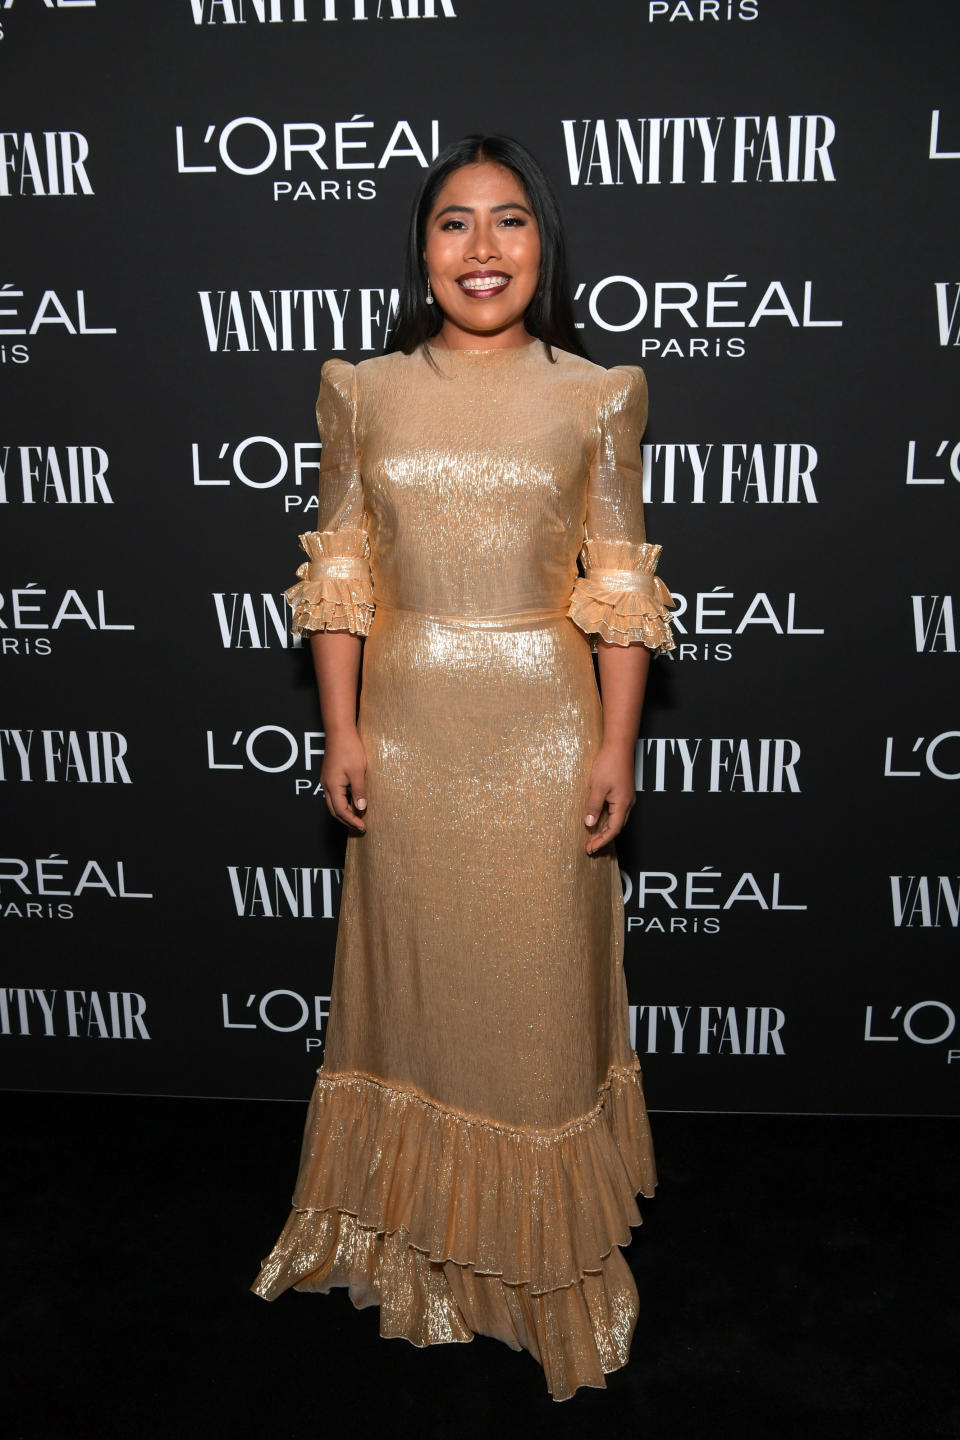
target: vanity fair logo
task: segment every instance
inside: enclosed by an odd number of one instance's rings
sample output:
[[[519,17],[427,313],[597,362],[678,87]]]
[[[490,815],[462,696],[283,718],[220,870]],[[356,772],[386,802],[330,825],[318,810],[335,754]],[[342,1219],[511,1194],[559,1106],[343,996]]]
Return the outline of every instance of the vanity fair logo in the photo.
[[[291,633],[288,622],[290,614],[284,594],[241,592],[219,592],[212,595],[221,644],[227,649],[263,649],[274,648],[293,649],[302,647],[302,637]]]
[[[941,347],[960,346],[960,281],[955,282],[936,282],[935,289],[937,322],[939,343]]]
[[[912,595],[911,600],[915,648],[917,653],[958,653],[957,630],[955,622],[954,597],[950,595]]]
[[[59,636],[60,632],[69,633],[67,626],[95,632],[134,631],[134,624],[113,620],[114,611],[107,601],[104,590],[48,589],[32,581],[23,586],[0,589],[0,654],[7,656],[48,656],[54,651],[54,640],[50,636]]]
[[[87,291],[81,289],[61,292],[51,289],[25,291],[16,287],[13,281],[7,281],[0,288],[0,363],[28,363],[31,357],[31,346],[26,341],[16,341],[14,337],[22,336],[30,338],[64,334],[74,337],[116,335],[116,327],[91,325],[88,315]]]
[[[917,456],[918,442],[911,439],[908,443],[905,484],[915,486],[943,486],[951,479],[960,482],[960,441],[942,440],[937,443],[924,444],[919,462]]]
[[[106,450],[97,446],[62,445],[58,446],[16,445],[0,445],[0,504],[114,504],[106,478],[109,460]]]
[[[791,183],[834,182],[836,178],[829,151],[836,136],[836,126],[830,116],[819,114],[794,114],[786,116],[760,115],[667,117],[561,120],[570,185],[615,186],[699,183],[704,184]]]
[[[863,1037],[865,1043],[896,1044],[906,1042],[926,1047],[947,1045],[957,1034],[957,1013],[955,1007],[938,999],[926,999],[907,1004],[866,1004]],[[945,1056],[946,1064],[960,1062],[960,1048],[947,1048]]]
[[[647,0],[647,18],[650,23],[661,22],[673,23],[677,22],[700,23],[708,22],[755,21],[759,15],[759,0]]]
[[[237,729],[232,735],[206,730],[207,765],[210,770],[282,775],[291,780],[296,795],[318,796],[324,792],[318,774],[325,750],[325,733],[321,731],[293,732],[279,725],[265,724],[248,731]]]
[[[930,139],[929,143],[928,158],[935,160],[960,160],[960,127],[956,123],[956,117],[954,117],[954,124],[951,128],[952,139],[941,140],[941,110],[938,108],[931,111]]]
[[[960,923],[960,875],[890,875],[890,880],[893,923],[896,928],[957,928]]]
[[[122,733],[111,731],[38,730],[0,729],[0,782],[106,784],[132,784],[132,779],[126,760],[128,741]]]
[[[710,590],[698,592],[689,598],[678,592],[672,592],[676,607],[670,612],[677,643],[667,658],[675,662],[703,660],[728,661],[734,657],[734,642],[713,639],[717,636],[769,635],[784,638],[788,637],[824,635],[824,627],[800,623],[807,618],[796,592],[757,592],[750,595],[719,585]]]
[[[203,328],[209,350],[214,353],[303,352],[383,351],[399,300],[399,290],[386,288],[345,288],[339,289],[295,289],[198,291]]]
[[[610,275],[590,284],[578,282],[574,295],[577,328],[586,328],[588,321],[604,332],[619,332],[673,330],[678,333],[668,338],[646,332],[639,340],[641,358],[740,358],[747,353],[747,335],[691,335],[690,331],[756,330],[769,333],[772,328],[809,329],[842,327],[843,319],[826,317],[814,297],[813,280],[748,280],[733,272],[708,282],[677,279],[645,284],[632,275]]]
[[[769,794],[800,793],[801,788],[797,773],[801,752],[800,744],[793,739],[669,738],[640,739],[636,751],[635,785],[638,792],[705,793],[755,793]]]
[[[883,773],[885,778],[923,778],[932,777],[938,780],[955,781],[960,779],[960,730],[947,730],[929,739],[925,735],[908,739],[887,735]]]
[[[226,866],[233,907],[237,916],[243,918],[278,918],[335,919],[338,912],[343,869],[311,866],[246,866]]]
[[[89,151],[89,141],[80,131],[52,131],[0,132],[0,198],[25,195],[42,197],[88,195],[94,193],[86,167]]]
[[[677,872],[648,870],[637,872],[635,876],[620,870],[627,931],[666,934],[716,934],[720,932],[722,915],[738,906],[754,906],[768,913],[805,911],[808,905],[784,899],[781,873],[724,872],[711,865],[697,871]]]
[[[223,1028],[227,1030],[267,1030],[281,1034],[303,1036],[307,1053],[322,1049],[325,1036],[325,1023],[329,1015],[330,995],[305,996],[296,991],[279,988],[260,995],[250,991],[246,996],[221,992],[221,1009]],[[313,1030],[312,1034],[302,1035],[306,1030]]]
[[[324,22],[382,20],[457,19],[453,0],[188,0],[194,25],[265,23],[306,23],[312,19]]]
[[[723,1006],[711,1005],[629,1005],[630,1044],[640,1054],[672,1053],[677,1054],[764,1056],[768,1055],[783,1056],[785,1052],[782,1033],[787,1016],[779,1007],[768,1005]]]
[[[0,987],[0,1036],[84,1038],[88,1039],[151,1040],[145,1020],[147,1004],[145,997],[137,992],[70,989],[18,988]]]
[[[197,127],[175,126],[177,171],[187,175],[228,173],[245,178],[269,176],[274,201],[376,199],[376,181],[369,172],[382,171],[399,161],[412,161],[425,170],[440,150],[438,119],[429,121],[429,134],[417,135],[410,121],[402,119],[387,125],[356,112],[348,119],[322,125],[318,121],[270,122],[257,116],[238,116],[222,124],[212,123]]]
[[[46,857],[30,858],[10,857],[0,858],[0,919],[74,919],[75,913],[74,899],[98,894],[110,900],[148,900],[154,898],[152,893],[129,888],[124,860],[76,860],[52,852]]]
[[[660,442],[643,444],[644,503],[737,504],[818,504],[812,475],[818,463],[818,451],[811,444],[779,442],[682,444]]]
[[[285,445],[273,437],[254,434],[239,441],[227,440],[202,449],[198,442],[191,445],[193,487],[229,487],[235,483],[253,491],[275,490],[280,486],[294,486],[293,490],[285,489],[281,496],[285,513],[297,511],[304,515],[318,506],[317,472],[321,449],[320,441],[298,442]]]

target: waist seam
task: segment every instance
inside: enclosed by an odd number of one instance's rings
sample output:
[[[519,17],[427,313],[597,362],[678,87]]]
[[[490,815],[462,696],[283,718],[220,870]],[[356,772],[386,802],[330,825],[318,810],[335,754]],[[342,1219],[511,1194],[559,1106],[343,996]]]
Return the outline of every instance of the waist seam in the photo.
[[[569,618],[568,607],[532,611],[514,612],[493,616],[474,616],[444,615],[386,602],[375,597],[375,609],[415,618],[451,628],[478,630],[510,630],[531,628]]]

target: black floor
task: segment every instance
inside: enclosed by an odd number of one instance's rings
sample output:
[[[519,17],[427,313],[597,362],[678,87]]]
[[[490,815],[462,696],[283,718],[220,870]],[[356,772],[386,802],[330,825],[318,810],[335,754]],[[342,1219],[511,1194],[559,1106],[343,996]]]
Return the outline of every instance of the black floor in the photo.
[[[343,1290],[324,1296],[289,1293],[269,1305],[247,1289],[285,1219],[305,1109],[283,1104],[14,1094],[4,1097],[2,1197],[9,1253],[4,1269],[0,1434],[12,1440],[229,1437],[485,1437],[598,1437],[637,1440],[846,1440],[960,1437],[957,1198],[960,1169],[956,1121],[653,1114],[661,1186],[628,1253],[638,1279],[642,1310],[629,1366],[609,1377],[607,1391],[582,1390],[561,1405],[550,1399],[533,1358],[488,1339],[418,1350],[402,1340],[380,1340],[377,1309],[355,1311]]]

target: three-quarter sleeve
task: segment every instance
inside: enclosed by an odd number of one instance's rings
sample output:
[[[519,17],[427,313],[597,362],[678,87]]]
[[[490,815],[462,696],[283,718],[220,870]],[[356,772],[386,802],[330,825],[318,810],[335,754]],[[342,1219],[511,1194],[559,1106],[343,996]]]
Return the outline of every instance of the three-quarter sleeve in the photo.
[[[575,581],[568,614],[591,639],[595,650],[598,637],[621,646],[639,641],[658,654],[675,648],[667,608],[675,603],[656,572],[662,546],[646,542],[643,511],[641,438],[647,421],[647,382],[640,367],[616,366],[604,374],[598,404],[598,442],[590,464],[584,542],[579,556],[585,573]]]
[[[322,446],[319,474],[317,529],[299,536],[300,545],[309,557],[296,572],[300,582],[284,592],[293,612],[291,628],[295,634],[331,629],[367,635],[375,610],[369,557],[370,547],[365,515],[356,434],[356,367],[342,360],[330,360],[323,365],[316,407],[317,424]]]

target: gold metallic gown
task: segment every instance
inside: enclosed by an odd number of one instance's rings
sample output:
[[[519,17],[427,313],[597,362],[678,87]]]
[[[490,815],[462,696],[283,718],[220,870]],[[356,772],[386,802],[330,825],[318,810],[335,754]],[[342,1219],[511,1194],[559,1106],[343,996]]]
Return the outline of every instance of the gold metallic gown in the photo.
[[[640,441],[646,417],[646,384],[640,368],[601,368],[536,342],[513,349],[424,353],[325,364],[317,407],[322,452],[317,530],[300,538],[309,558],[289,595],[296,630],[341,629],[364,635],[359,725],[368,763],[367,833],[348,837],[326,1050],[310,1106],[291,1215],[252,1288],[261,1296],[346,1285],[355,1306],[380,1305],[380,1332],[422,1345],[489,1335],[536,1356],[558,1401],[626,1363],[638,1309],[637,1289],[621,1250],[641,1220],[634,1195],[652,1195],[656,1178],[638,1060],[629,1043],[621,886],[613,845],[591,858],[583,849],[588,772],[603,729],[589,637],[669,649],[668,593],[654,573],[660,548],[644,541]]]

